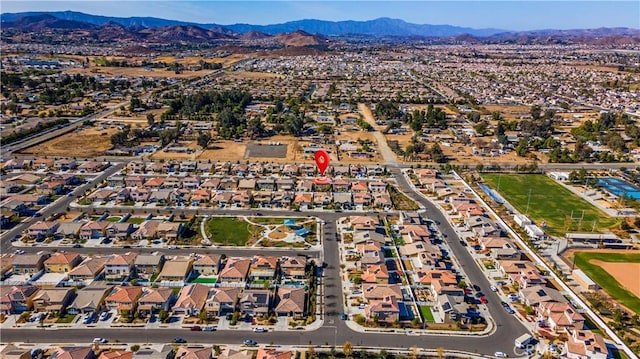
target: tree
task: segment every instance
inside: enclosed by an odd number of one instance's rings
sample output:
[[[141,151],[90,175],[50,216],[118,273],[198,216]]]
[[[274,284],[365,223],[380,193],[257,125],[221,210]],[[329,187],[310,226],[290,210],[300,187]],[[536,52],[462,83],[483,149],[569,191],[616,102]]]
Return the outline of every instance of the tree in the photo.
[[[131,346],[130,349],[132,352],[136,352],[140,349],[140,345],[136,344],[135,344]]]
[[[148,124],[151,127],[153,127],[155,123],[155,118],[154,114],[150,113],[146,115],[146,117]]]
[[[528,151],[528,138],[524,138],[522,139],[521,139],[515,149],[517,155],[521,157],[525,157],[527,155]]]
[[[197,138],[197,144],[204,149],[206,149],[208,145],[211,140],[211,135],[208,133],[210,132],[203,132],[199,134]]]
[[[169,318],[169,314],[166,310],[162,309],[161,309],[158,314],[158,319],[163,323],[165,323]]]
[[[265,133],[264,125],[259,117],[254,117],[249,120],[247,125],[247,129],[249,136],[253,139],[259,138],[263,136]]]
[[[486,121],[483,121],[479,122],[475,125],[473,127],[475,131],[478,135],[482,136],[486,135],[486,134],[488,130],[488,124]]]
[[[351,358],[351,357],[353,354],[353,347],[351,342],[349,341],[345,341],[342,348],[343,353],[347,358]]]
[[[442,359],[444,356],[445,351],[444,348],[440,347],[438,347],[437,350],[437,355],[439,359]]]
[[[204,310],[202,310],[199,314],[198,319],[199,323],[206,323],[208,318],[208,315],[206,311]]]
[[[540,106],[538,105],[533,105],[530,110],[530,113],[533,120],[536,121],[541,118],[542,112],[542,110]]]
[[[418,351],[416,347],[414,346],[409,349],[408,355],[408,359],[417,359],[418,357]]]

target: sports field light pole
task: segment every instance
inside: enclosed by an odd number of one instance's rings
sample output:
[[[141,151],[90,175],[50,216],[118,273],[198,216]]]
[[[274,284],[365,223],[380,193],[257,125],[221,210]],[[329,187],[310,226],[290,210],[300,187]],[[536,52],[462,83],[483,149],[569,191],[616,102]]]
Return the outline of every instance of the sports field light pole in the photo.
[[[532,191],[532,189],[530,189],[529,192],[528,197],[527,206],[525,214],[528,215],[528,213],[530,202],[531,195]]]

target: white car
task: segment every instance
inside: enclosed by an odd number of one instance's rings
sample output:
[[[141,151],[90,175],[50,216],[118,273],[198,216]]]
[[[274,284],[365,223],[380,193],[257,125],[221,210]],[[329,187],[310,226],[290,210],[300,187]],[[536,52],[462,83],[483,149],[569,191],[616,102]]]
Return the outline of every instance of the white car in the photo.
[[[252,332],[261,333],[269,331],[265,328],[263,327],[255,327]]]
[[[490,288],[492,291],[497,292],[498,290],[498,288],[493,285],[491,285]]]
[[[497,358],[506,358],[509,356],[504,352],[498,352],[500,351],[496,352],[495,351],[494,356]]]
[[[17,249],[15,252],[16,254],[21,255],[25,253],[25,251],[20,249]]]
[[[108,342],[108,340],[104,338],[97,337],[93,339],[93,343],[103,343],[103,344]]]

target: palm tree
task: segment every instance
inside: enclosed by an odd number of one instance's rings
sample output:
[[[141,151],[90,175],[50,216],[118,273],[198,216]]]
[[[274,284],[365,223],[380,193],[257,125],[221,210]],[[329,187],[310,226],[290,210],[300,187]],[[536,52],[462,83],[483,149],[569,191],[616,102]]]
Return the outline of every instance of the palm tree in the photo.
[[[445,358],[444,357],[444,352],[445,354],[444,348],[440,347],[438,347],[437,350],[437,355],[439,359]]]

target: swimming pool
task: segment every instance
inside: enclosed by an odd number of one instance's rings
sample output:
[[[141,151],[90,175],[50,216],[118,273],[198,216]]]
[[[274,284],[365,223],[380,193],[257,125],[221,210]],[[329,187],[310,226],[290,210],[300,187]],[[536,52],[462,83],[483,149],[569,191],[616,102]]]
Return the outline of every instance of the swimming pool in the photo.
[[[603,178],[598,181],[598,185],[602,187],[607,191],[617,196],[623,196],[634,199],[640,199],[640,187],[627,182],[618,178],[610,177],[606,177],[608,178]]]

